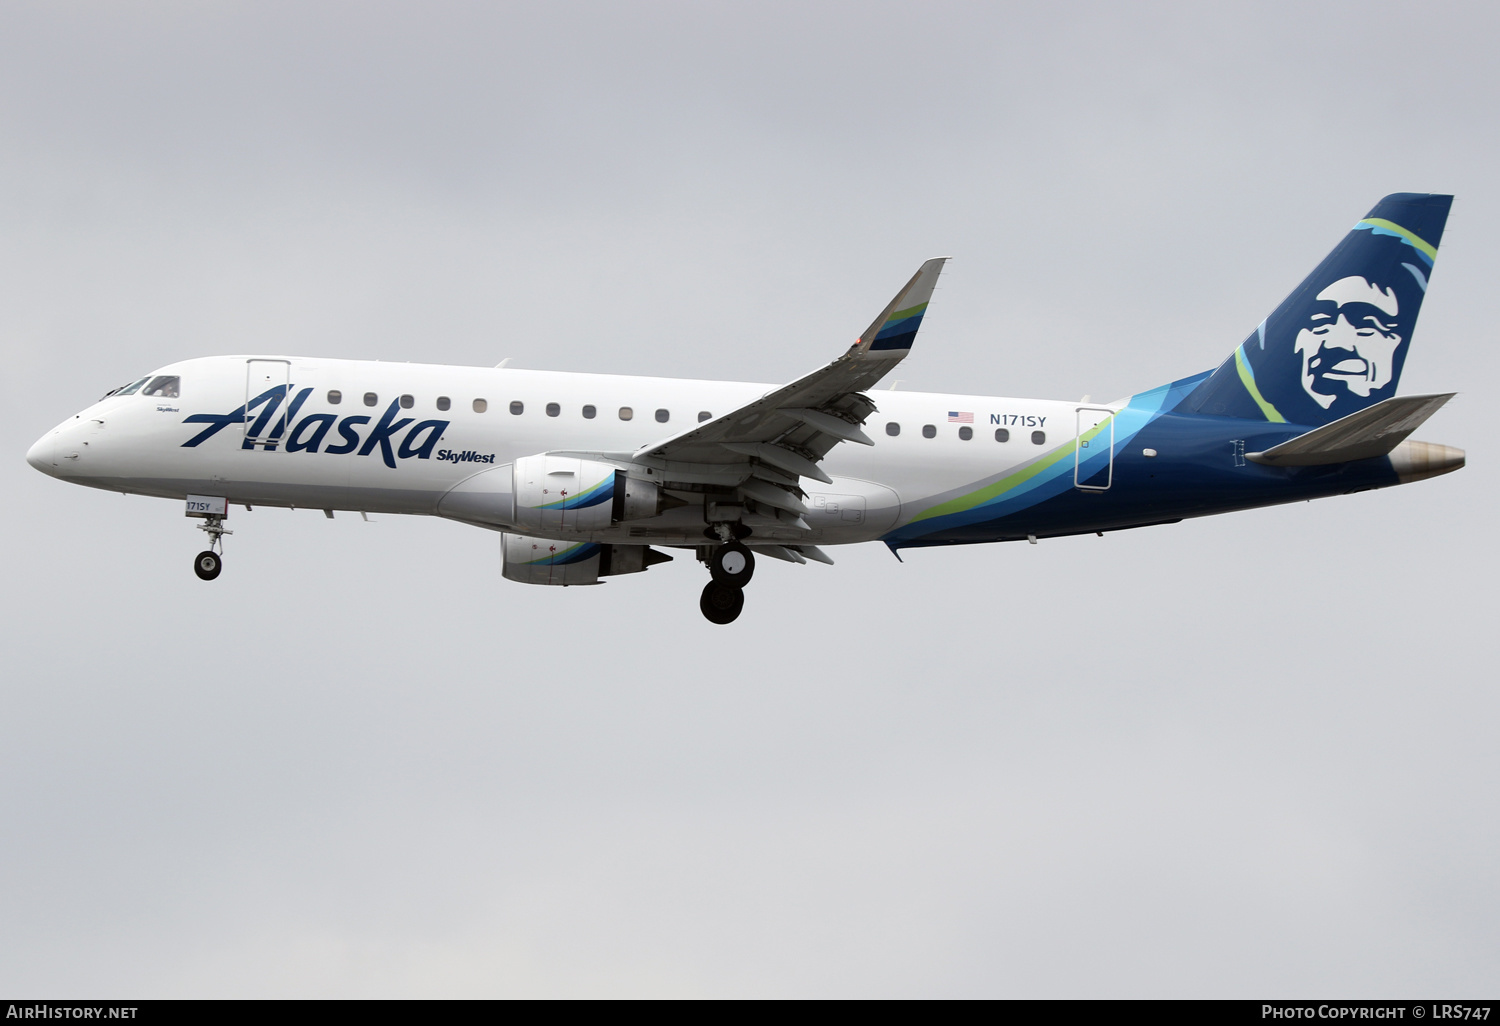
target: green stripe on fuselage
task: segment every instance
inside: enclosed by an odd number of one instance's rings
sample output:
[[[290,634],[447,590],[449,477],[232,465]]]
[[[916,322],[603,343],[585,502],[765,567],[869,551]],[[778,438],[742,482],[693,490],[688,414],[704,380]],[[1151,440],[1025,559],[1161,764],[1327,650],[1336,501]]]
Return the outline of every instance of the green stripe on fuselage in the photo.
[[[963,512],[990,501],[1024,484],[1077,450],[1079,439],[1075,437],[1072,441],[1008,476],[1000,479],[983,488],[926,510],[914,517],[909,524],[931,518]],[[1092,441],[1116,416],[1112,415],[1082,434],[1081,441]]]

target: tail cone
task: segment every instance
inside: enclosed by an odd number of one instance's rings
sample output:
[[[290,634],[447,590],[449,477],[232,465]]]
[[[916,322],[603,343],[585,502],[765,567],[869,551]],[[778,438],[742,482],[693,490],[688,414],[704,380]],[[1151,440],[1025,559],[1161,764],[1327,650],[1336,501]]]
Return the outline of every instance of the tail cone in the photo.
[[[1390,461],[1402,484],[1442,475],[1462,468],[1466,461],[1465,450],[1440,444],[1407,440],[1400,443],[1389,455]]]

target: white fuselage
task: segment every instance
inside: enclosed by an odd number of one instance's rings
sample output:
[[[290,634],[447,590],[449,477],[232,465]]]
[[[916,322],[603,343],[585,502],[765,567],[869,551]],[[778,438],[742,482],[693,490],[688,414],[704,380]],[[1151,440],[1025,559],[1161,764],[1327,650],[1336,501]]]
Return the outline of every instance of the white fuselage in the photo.
[[[718,417],[778,387],[772,384],[288,357],[224,356],[183,361],[156,372],[180,377],[179,395],[168,398],[138,394],[110,396],[63,422],[37,442],[27,457],[34,466],[60,479],[116,491],[175,498],[191,494],[224,496],[230,503],[444,516],[444,495],[477,475],[532,454],[561,451],[629,454],[694,426],[705,414]],[[821,464],[834,481],[830,486],[805,479],[814,543],[835,544],[876,539],[926,507],[929,498],[1006,470],[1074,440],[1076,403],[881,390],[872,395],[880,410],[864,426],[874,445],[841,444]],[[596,540],[691,544],[701,541],[705,515],[702,503],[665,511],[660,517],[602,532]],[[256,407],[192,446],[188,444],[213,423],[184,423],[195,414],[224,418],[253,400],[267,382],[290,385],[289,400],[256,430]],[[493,527],[505,526],[462,515],[455,517]],[[973,424],[949,421],[971,413]]]

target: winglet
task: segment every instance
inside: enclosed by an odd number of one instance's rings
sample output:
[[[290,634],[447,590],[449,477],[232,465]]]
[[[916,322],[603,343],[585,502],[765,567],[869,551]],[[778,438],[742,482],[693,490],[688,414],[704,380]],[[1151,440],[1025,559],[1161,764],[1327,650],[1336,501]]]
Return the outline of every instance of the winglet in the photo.
[[[911,347],[942,269],[949,257],[928,259],[861,336],[853,349],[858,353],[894,351],[894,355],[903,356]]]

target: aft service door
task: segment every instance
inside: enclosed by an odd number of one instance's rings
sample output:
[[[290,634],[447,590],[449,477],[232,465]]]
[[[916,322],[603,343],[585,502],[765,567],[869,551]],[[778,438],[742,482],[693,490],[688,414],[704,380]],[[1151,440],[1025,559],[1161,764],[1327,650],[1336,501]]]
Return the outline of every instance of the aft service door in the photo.
[[[1114,411],[1108,408],[1092,407],[1078,407],[1076,411],[1076,436],[1074,484],[1079,490],[1101,492],[1111,487],[1114,439]]]
[[[249,359],[247,363],[246,394],[246,410],[243,429],[248,447],[259,445],[271,446],[286,436],[287,394],[290,382],[290,361],[283,359]],[[274,394],[253,409],[249,408],[254,399],[280,386],[280,394]]]

